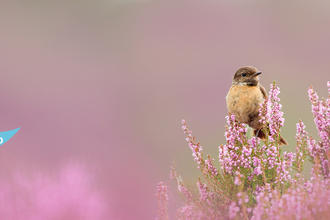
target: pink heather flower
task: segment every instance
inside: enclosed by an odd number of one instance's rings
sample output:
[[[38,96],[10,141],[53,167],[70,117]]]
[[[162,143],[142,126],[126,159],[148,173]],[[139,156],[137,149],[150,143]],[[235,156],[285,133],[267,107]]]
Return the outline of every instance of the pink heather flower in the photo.
[[[296,157],[295,166],[298,172],[302,172],[303,168],[303,166],[302,166],[305,161],[305,157],[306,157],[308,152],[307,145],[307,140],[308,134],[305,130],[305,126],[303,122],[302,121],[298,121],[300,122],[296,124],[296,136],[295,136],[297,141],[295,157]]]
[[[179,213],[183,216],[186,217],[182,219],[194,219],[195,215],[195,213],[194,208],[195,210],[194,204],[187,204],[183,206],[184,207],[179,208],[178,213]]]
[[[283,181],[287,182],[285,181],[291,180],[291,175],[288,173],[292,170],[291,168],[294,158],[295,154],[290,152],[285,152],[283,153],[284,157],[283,160],[279,162],[276,171],[277,171],[277,175],[276,182],[280,182],[283,183]]]
[[[178,189],[187,199],[188,203],[193,200],[193,196],[189,190],[180,182],[178,185]]]
[[[308,141],[307,139],[308,147],[309,154],[313,157],[314,157],[319,153],[320,147],[312,137],[310,137]]]
[[[282,195],[276,192],[273,192],[272,199],[269,199],[271,194],[261,193],[256,197],[257,203],[256,207],[253,209],[253,213],[252,220],[261,219],[268,219],[272,220],[281,219],[288,219],[289,217],[293,219],[327,219],[329,212],[329,201],[330,191],[328,183],[324,183],[324,180],[317,183],[309,186],[309,190],[307,193],[303,187],[298,185],[296,188],[290,188]]]
[[[175,162],[173,162],[173,166],[171,166],[170,179],[175,179],[179,178],[177,173],[176,168]]]
[[[199,191],[200,196],[200,200],[206,200],[208,196],[209,196],[207,192],[207,188],[208,188],[206,184],[199,182],[197,182],[197,184]]]
[[[246,203],[250,202],[249,201],[249,198],[246,194],[246,197],[244,201]]]
[[[264,124],[269,129],[269,133],[270,135],[268,141],[275,144],[276,140],[278,140],[278,135],[280,131],[280,129],[284,124],[285,119],[283,118],[282,105],[278,103],[281,100],[277,97],[280,92],[279,86],[278,88],[275,83],[274,83],[270,85],[271,89],[269,93],[269,97],[265,100],[265,102],[261,104],[261,108],[259,110],[259,114],[261,118],[260,122]]]
[[[234,184],[238,186],[242,184],[241,179],[242,178],[245,176],[241,175],[237,170],[236,173]]]
[[[213,202],[212,202],[215,198],[214,194],[211,192],[210,192],[209,188],[206,184],[199,181],[198,180],[197,185],[199,190],[200,198],[201,201],[205,201],[209,203],[208,204],[209,206],[213,206]]]
[[[157,187],[157,191],[156,195],[158,199],[158,219],[169,219],[168,216],[167,208],[167,204],[169,200],[168,194],[169,188],[169,186],[168,185],[163,183],[164,182],[159,182]]]
[[[283,112],[281,111],[282,105],[277,102],[281,100],[276,96],[280,93],[278,86],[277,88],[275,85],[276,84],[272,84],[271,90],[269,95],[270,95],[269,99],[268,100],[268,108],[272,109],[271,110],[270,113],[269,124],[270,134],[274,134],[279,132],[280,131],[280,127],[282,127],[284,123]]]
[[[257,176],[261,174],[262,174],[261,167],[259,166],[254,169],[254,174]]]
[[[0,200],[2,205],[0,207],[0,219],[19,219],[30,220],[53,219],[79,219],[83,220],[94,219],[107,219],[106,212],[108,205],[100,193],[94,190],[92,180],[90,173],[81,166],[77,164],[69,164],[55,175],[51,175],[44,173],[35,172],[30,176],[25,176],[18,172],[10,183],[8,180],[0,180]]]
[[[320,97],[318,97],[316,92],[314,92],[312,87],[310,87],[309,91],[308,89],[309,98],[312,104],[312,112],[314,117],[314,121],[316,125],[318,132],[319,135],[322,141],[322,148],[327,151],[330,149],[330,90],[329,93],[329,97],[328,99],[319,101],[318,98]]]
[[[183,120],[181,121],[183,125],[182,128],[184,131],[184,133],[188,135],[186,139],[189,142],[188,145],[192,151],[192,156],[193,156],[195,161],[200,165],[202,160],[202,146],[198,145],[200,144],[195,142],[195,137],[192,137],[192,131],[189,130],[186,120]],[[200,166],[197,167],[200,168]]]
[[[318,142],[307,134],[303,121],[296,124],[296,136],[297,144],[295,153],[281,151],[278,144],[280,130],[284,123],[282,108],[278,96],[281,90],[273,83],[268,98],[261,104],[260,113],[261,118],[260,122],[263,123],[267,138],[264,145],[260,145],[260,139],[253,136],[250,140],[246,136],[247,130],[244,125],[235,121],[235,115],[230,115],[226,117],[228,125],[225,132],[226,144],[219,147],[219,160],[222,172],[218,172],[214,165],[213,161],[210,157],[204,161],[202,157],[202,148],[192,135],[185,120],[182,120],[182,128],[187,136],[188,145],[191,149],[194,159],[203,170],[202,170],[207,183],[197,182],[199,197],[193,197],[193,193],[184,187],[177,174],[172,174],[177,178],[179,191],[186,197],[184,206],[179,209],[179,219],[226,219],[226,213],[222,212],[227,209],[229,218],[243,219],[247,217],[253,220],[262,219],[326,219],[330,213],[330,180],[329,176],[330,164],[329,160],[330,156],[330,82],[327,82],[329,98],[321,101],[311,87],[308,92],[312,105],[312,111],[320,139]],[[303,166],[307,155],[314,161],[310,179],[304,179],[302,173]],[[299,172],[292,178],[290,174],[293,166]],[[223,190],[229,190],[238,194],[232,194]],[[241,205],[243,211],[239,214]],[[245,209],[249,213],[246,217]]]
[[[232,202],[230,206],[229,207],[229,212],[228,214],[230,219],[232,219],[236,217],[236,213],[239,212],[240,208],[237,206],[235,202]]]
[[[324,160],[321,162],[322,166],[322,171],[326,179],[328,176],[329,170],[328,172],[329,165],[329,161],[328,160]]]
[[[243,124],[235,122],[235,115],[226,116],[227,122],[229,125],[226,129],[225,136],[228,143],[219,147],[219,161],[222,169],[231,174],[239,168],[237,167],[242,167],[251,168],[249,157],[252,151],[251,147],[247,143],[248,141],[245,134],[247,131]]]
[[[262,186],[257,185],[256,187],[255,194],[257,197],[260,193],[264,192],[265,188]]]
[[[213,176],[214,174],[214,176],[218,175],[218,172],[214,165],[213,161],[215,160],[212,158],[207,159],[209,160],[205,160],[205,162],[207,166],[208,170],[210,170]]]

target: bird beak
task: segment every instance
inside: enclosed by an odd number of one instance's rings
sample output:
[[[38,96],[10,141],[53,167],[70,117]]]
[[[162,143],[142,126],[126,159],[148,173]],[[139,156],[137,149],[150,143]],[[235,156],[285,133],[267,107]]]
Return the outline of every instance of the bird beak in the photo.
[[[253,76],[257,76],[261,74],[263,72],[259,71],[257,73],[256,71],[253,75]]]

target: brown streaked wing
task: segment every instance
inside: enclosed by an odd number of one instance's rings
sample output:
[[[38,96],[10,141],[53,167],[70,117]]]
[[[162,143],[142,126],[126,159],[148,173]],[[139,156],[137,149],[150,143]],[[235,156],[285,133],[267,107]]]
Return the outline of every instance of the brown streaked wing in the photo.
[[[264,87],[259,83],[258,85],[260,90],[261,90],[262,93],[264,98],[267,98],[267,93]]]

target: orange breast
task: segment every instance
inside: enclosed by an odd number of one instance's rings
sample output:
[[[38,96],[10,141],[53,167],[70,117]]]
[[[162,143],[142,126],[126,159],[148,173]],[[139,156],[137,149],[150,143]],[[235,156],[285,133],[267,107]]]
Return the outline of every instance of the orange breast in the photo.
[[[258,118],[260,103],[264,102],[264,99],[260,89],[258,86],[237,85],[233,85],[230,89],[226,97],[227,105],[228,110],[235,115],[236,120],[242,123],[245,123],[256,130],[259,125],[259,116]]]

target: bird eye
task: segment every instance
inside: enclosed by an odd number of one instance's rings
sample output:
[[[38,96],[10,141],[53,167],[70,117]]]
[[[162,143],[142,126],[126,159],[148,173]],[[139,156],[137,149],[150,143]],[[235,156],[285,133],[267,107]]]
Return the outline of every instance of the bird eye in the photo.
[[[242,76],[246,76],[246,73],[242,73]]]

